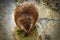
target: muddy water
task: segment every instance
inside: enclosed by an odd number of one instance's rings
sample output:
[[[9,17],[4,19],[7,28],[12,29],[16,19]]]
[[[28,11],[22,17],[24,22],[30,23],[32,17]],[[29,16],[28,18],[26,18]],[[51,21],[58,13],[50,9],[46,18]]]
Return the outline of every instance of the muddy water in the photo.
[[[14,29],[15,25],[13,18],[13,12],[16,5],[14,4],[16,3],[10,2],[2,2],[4,3],[0,3],[0,40],[14,40],[12,33],[13,29]],[[40,21],[44,26],[49,28],[48,30],[46,27],[47,31],[46,29],[46,34],[51,35],[52,40],[60,40],[60,31],[59,33],[60,29],[60,26],[59,28],[60,24],[60,14],[59,13],[52,10],[48,8],[47,8],[43,5],[38,5],[37,7],[39,11],[40,17],[41,18],[47,18],[49,20],[45,21],[44,22],[45,19]]]

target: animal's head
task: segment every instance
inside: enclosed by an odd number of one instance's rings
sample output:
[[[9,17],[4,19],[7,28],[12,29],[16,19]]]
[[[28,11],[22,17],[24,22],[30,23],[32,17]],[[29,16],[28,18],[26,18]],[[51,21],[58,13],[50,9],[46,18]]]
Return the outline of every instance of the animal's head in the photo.
[[[22,31],[23,29],[24,34],[27,36],[30,32],[31,29],[33,29],[38,17],[38,13],[36,8],[35,5],[34,5],[31,3],[25,2],[27,3],[22,3],[22,4],[17,6],[15,10],[15,16],[14,14],[16,24]]]
[[[33,27],[32,26],[34,25],[31,25],[33,20],[34,19],[32,19],[29,17],[26,17],[22,18],[18,20],[19,22],[20,28],[23,32],[26,37],[30,32],[30,31]]]

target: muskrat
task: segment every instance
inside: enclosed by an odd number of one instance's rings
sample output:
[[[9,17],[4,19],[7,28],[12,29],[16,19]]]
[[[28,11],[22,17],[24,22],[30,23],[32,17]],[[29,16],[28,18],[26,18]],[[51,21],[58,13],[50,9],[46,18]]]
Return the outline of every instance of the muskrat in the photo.
[[[21,31],[22,29],[25,34],[26,37],[30,32],[30,30],[34,29],[36,21],[37,21],[38,17],[38,13],[37,9],[33,3],[27,2],[23,2],[25,3],[22,3],[15,8],[14,18],[15,20],[16,25],[18,26]]]

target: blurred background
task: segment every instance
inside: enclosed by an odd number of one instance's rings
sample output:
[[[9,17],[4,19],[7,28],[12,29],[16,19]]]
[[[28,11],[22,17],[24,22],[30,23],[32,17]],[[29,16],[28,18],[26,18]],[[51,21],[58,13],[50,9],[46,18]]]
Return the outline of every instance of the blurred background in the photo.
[[[60,40],[60,0],[0,0],[0,40],[15,40],[12,33],[13,33],[13,30],[15,26],[14,19],[13,17],[14,13],[13,15],[15,7],[20,3],[26,2],[25,1],[34,3],[36,6],[38,10],[40,17],[41,18],[46,18],[51,20],[50,22],[49,20],[43,25],[47,25],[48,26],[50,30],[48,31],[52,31],[48,34],[51,34],[51,38],[53,38],[50,40]],[[41,22],[43,23],[42,20]],[[49,39],[48,38],[48,40],[49,40]]]

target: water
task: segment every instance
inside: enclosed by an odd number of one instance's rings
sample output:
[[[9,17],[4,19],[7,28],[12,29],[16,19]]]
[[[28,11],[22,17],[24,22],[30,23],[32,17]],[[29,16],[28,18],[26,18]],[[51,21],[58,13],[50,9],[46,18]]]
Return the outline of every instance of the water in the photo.
[[[15,4],[11,2],[8,1],[7,3],[3,1],[3,3],[0,3],[0,40],[14,40],[12,33],[13,29],[15,26],[13,18],[13,14],[15,6]]]
[[[10,2],[6,1],[8,2],[4,1],[6,2],[1,3],[3,2],[0,3],[0,40],[14,40],[14,38],[12,34],[13,32],[13,28],[14,30],[15,24],[13,18],[14,14],[13,16],[14,9],[16,6],[14,2]],[[57,21],[49,20],[51,21],[46,21],[42,20],[40,21],[44,26],[49,28],[50,29],[45,28],[48,29],[44,32],[47,32],[45,33],[51,35],[52,39],[53,40],[60,40],[60,31],[59,33],[60,29],[59,25],[60,27],[60,21],[58,21],[60,18],[60,17],[59,13],[47,8],[43,5],[42,4],[37,6],[39,13],[40,17],[39,15],[39,18],[45,18],[49,19],[47,18],[52,19],[57,19]],[[38,22],[39,22],[39,21],[38,20]]]

